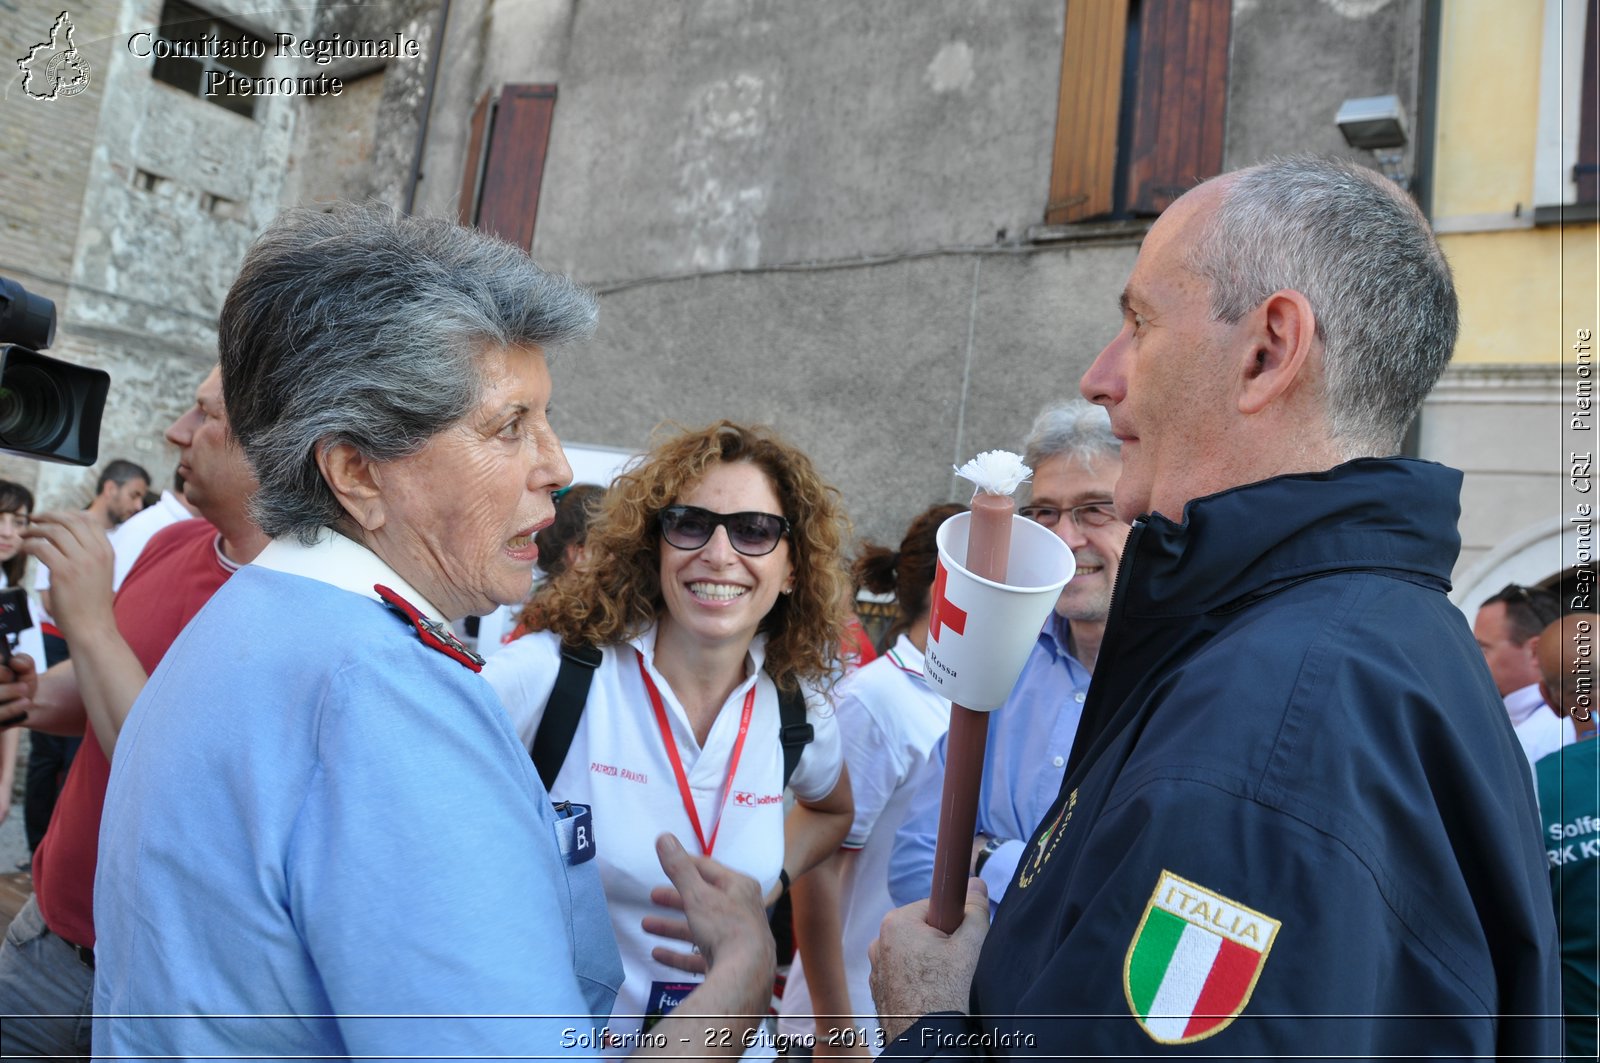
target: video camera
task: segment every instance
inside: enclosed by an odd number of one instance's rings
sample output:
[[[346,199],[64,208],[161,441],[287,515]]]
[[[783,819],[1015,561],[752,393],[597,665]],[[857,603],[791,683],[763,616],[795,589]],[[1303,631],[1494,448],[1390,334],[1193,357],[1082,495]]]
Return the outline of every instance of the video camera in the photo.
[[[53,341],[56,321],[54,302],[29,292],[16,282],[0,277],[0,451],[66,464],[89,466],[96,462],[100,424],[111,380],[105,371],[77,366],[39,353]]]

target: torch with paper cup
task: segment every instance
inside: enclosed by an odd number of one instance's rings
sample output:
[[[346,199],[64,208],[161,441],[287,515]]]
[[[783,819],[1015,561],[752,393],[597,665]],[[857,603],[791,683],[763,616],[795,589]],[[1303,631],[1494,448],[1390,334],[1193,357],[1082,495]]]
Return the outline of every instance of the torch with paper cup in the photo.
[[[1012,494],[1032,473],[1017,454],[989,450],[955,471],[977,485],[970,512],[952,517],[941,526],[936,537],[939,554],[930,612],[925,675],[931,686],[952,701],[946,766],[930,895],[929,924],[950,934],[961,922],[987,735],[988,713],[1004,703],[1021,672],[1041,628],[1075,568],[1072,550],[1048,528],[1016,515]]]

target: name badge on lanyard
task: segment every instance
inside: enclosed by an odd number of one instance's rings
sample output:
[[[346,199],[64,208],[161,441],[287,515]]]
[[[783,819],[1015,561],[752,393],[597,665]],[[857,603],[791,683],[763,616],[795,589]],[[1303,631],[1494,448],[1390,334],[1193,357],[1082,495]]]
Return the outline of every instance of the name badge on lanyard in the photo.
[[[580,865],[593,859],[596,852],[590,806],[563,801],[553,805],[557,816],[556,833],[565,862],[570,866]]]
[[[669,1014],[694,990],[699,987],[699,982],[667,982],[653,981],[646,1002],[642,1030],[648,1031]]]

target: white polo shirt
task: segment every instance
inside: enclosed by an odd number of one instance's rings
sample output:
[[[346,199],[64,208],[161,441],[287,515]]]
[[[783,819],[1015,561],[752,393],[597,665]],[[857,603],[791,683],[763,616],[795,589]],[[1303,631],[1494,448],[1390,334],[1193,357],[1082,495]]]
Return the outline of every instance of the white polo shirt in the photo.
[[[1570,717],[1557,713],[1546,704],[1537,684],[1531,684],[1504,696],[1504,701],[1517,738],[1531,765],[1553,752],[1576,741],[1575,725]]]
[[[765,893],[776,883],[783,859],[782,753],[777,690],[763,669],[765,639],[758,635],[749,649],[746,679],[728,696],[701,749],[678,697],[652,663],[657,629],[653,626],[631,643],[604,647],[572,745],[551,790],[552,798],[591,806],[601,875],[626,975],[609,1029],[625,1038],[661,995],[680,998],[685,992],[671,989],[699,979],[651,959],[652,946],[683,949],[683,943],[648,935],[640,927],[644,916],[676,914],[651,903],[650,889],[669,883],[655,856],[654,839],[670,831],[693,853],[699,845],[638,665],[639,654],[658,690],[704,834],[716,832],[711,856],[756,879]],[[522,637],[488,660],[482,673],[501,698],[524,745],[531,745],[559,667],[559,637],[549,631]],[[839,731],[830,706],[820,693],[807,691],[807,720],[816,731],[789,783],[797,798],[820,801],[838,784],[842,761]],[[749,729],[730,785],[727,777],[745,699],[753,684],[756,691]]]
[[[190,512],[171,490],[164,490],[156,504],[145,508],[110,531],[109,538],[114,551],[113,590],[117,590],[151,538],[159,531],[175,523],[191,519],[196,515]]]
[[[841,944],[855,1027],[843,1047],[878,1056],[880,1032],[869,984],[870,965],[866,953],[888,911],[896,907],[888,891],[888,870],[896,833],[919,787],[910,784],[949,725],[950,702],[931,688],[924,678],[924,654],[902,633],[893,648],[843,681],[837,701],[837,715],[855,803],[855,816],[842,848],[860,851],[841,879]],[[780,1033],[806,1038],[816,1031],[809,980],[798,955],[790,969],[780,1008]]]

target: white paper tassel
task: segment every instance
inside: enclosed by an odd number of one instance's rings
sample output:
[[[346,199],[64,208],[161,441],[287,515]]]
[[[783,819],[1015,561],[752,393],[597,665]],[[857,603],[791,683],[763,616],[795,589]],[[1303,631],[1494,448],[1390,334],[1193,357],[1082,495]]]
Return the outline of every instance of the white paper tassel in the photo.
[[[993,450],[981,453],[964,465],[955,468],[957,475],[974,483],[979,493],[1009,496],[1024,482],[1030,478],[1032,471],[1023,461],[1021,456],[1008,451]]]

